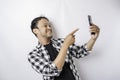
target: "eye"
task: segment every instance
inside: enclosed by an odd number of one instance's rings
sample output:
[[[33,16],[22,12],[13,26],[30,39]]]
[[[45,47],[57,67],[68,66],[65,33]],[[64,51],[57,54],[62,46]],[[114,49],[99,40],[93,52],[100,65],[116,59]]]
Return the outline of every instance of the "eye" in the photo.
[[[47,27],[47,25],[43,25],[46,27]]]
[[[51,27],[50,23],[49,26],[50,27]]]

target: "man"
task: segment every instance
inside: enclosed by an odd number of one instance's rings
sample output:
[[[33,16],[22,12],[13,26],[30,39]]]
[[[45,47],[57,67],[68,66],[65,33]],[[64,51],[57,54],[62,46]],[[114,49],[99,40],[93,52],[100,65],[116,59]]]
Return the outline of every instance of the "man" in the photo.
[[[73,62],[73,61],[72,57],[79,58],[83,57],[89,54],[89,51],[91,51],[93,46],[95,42],[98,37],[99,33],[99,29],[96,25],[92,24],[92,26],[90,28],[90,33],[94,32],[96,34],[91,34],[91,38],[90,39],[86,44],[79,46],[75,44],[74,45],[75,40],[75,36],[74,33],[79,30],[77,29],[68,34],[65,39],[57,38],[59,39],[54,39],[52,38],[53,34],[52,28],[49,22],[48,18],[44,17],[45,16],[41,16],[34,19],[31,24],[31,29],[32,31],[38,39],[39,42],[35,49],[28,54],[28,59],[32,66],[32,68],[36,70],[37,72],[42,74],[44,80],[80,80],[77,71]]]

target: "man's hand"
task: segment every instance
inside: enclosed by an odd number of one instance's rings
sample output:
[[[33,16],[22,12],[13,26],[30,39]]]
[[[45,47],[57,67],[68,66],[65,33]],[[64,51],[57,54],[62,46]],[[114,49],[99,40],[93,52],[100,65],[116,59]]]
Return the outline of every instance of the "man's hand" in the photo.
[[[100,30],[99,27],[93,24],[91,25],[93,26],[90,26],[91,39],[89,40],[86,46],[87,46],[87,50],[90,51],[91,51],[95,43],[97,38],[98,38]]]
[[[90,25],[90,28],[91,38],[95,40],[98,38],[100,30],[99,27],[94,24],[93,23],[91,27]]]
[[[80,29],[75,29],[75,30],[68,34],[65,39],[64,42],[65,44],[69,46],[75,42],[75,37],[74,33]]]

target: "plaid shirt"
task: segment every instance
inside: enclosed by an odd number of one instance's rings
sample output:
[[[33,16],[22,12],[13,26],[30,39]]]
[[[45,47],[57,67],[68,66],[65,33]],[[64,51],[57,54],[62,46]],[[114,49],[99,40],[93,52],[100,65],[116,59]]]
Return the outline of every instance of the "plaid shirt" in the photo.
[[[63,70],[58,70],[56,66],[50,59],[50,55],[49,55],[47,50],[46,50],[44,46],[39,43],[33,51],[28,54],[28,60],[31,64],[33,69],[39,73],[42,73],[43,77],[44,80],[54,80],[54,76],[59,76],[61,71]],[[79,58],[83,57],[89,54],[89,53],[85,47],[85,45],[79,46],[78,46],[74,44],[72,45],[68,48],[66,57],[65,61],[70,63],[70,67],[72,71],[73,75],[74,75],[76,80],[80,80],[79,75],[75,67],[72,57]],[[59,38],[57,39],[51,39],[53,47],[56,48],[57,51],[59,52],[64,41],[64,39]]]

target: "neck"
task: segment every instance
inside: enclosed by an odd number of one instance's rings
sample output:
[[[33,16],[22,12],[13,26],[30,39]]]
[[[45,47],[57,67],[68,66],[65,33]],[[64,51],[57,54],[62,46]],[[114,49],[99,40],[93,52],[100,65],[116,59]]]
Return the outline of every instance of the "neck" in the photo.
[[[43,45],[46,45],[50,43],[51,38],[38,38],[39,42]]]

